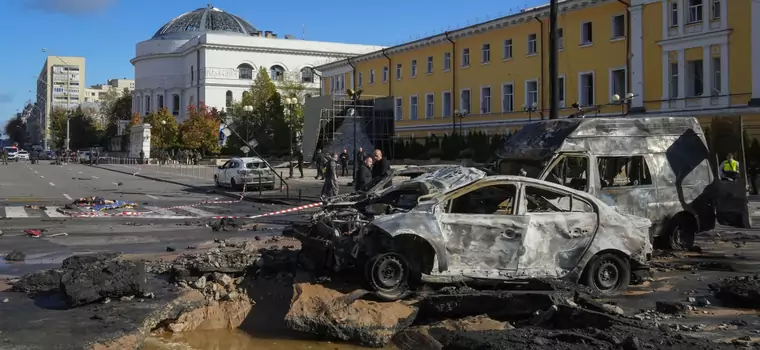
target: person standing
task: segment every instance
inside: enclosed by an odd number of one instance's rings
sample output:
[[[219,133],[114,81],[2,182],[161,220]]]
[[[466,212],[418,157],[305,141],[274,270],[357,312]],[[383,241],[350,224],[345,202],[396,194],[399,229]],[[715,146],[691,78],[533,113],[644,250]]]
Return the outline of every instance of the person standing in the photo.
[[[144,164],[145,162],[145,154],[144,150],[140,150],[139,154],[140,160],[140,164]]]
[[[326,159],[326,170],[324,176],[324,184],[322,189],[321,198],[324,201],[329,199],[338,195],[339,188],[338,177],[338,154],[334,153],[331,158]]]
[[[2,159],[3,165],[8,165],[8,153],[7,149],[4,148],[2,152]]]
[[[383,157],[382,151],[379,149],[374,150],[374,161],[372,167],[372,181],[376,182],[381,180],[389,175],[391,170],[389,161]],[[392,184],[390,181],[386,184],[385,188],[392,186]]]
[[[372,173],[373,157],[365,157],[362,163],[357,164],[357,168],[354,180],[354,188],[356,192],[365,190],[368,185],[372,180]]]
[[[323,168],[325,160],[325,158],[323,154],[321,149],[320,149],[316,152],[314,160],[317,170],[317,174],[314,179],[317,179],[324,178]]]
[[[737,180],[739,175],[739,162],[734,159],[734,155],[730,152],[727,157],[721,165],[721,170],[722,174],[721,174],[723,178],[728,178],[733,180]]]
[[[304,177],[303,172],[303,163],[304,159],[303,152],[302,148],[299,146],[297,150],[297,164],[298,170],[300,174],[300,178],[302,178]]]
[[[363,160],[365,160],[368,155],[365,152],[363,148],[364,147],[359,147],[358,151],[356,152],[355,159],[358,162],[363,162]]]
[[[347,148],[344,148],[344,149],[339,158],[341,167],[341,176],[345,177],[347,172],[348,167],[348,163],[349,157]]]

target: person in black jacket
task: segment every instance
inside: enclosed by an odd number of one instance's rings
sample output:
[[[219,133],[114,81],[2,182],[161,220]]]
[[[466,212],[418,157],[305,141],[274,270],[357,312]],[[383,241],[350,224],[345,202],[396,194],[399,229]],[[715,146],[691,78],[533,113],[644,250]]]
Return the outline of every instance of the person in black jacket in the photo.
[[[372,166],[372,177],[375,182],[379,181],[389,175],[391,170],[390,163],[387,159],[383,158],[382,151],[377,148],[374,152],[374,162]],[[391,182],[388,182],[385,187],[386,188],[392,186]]]
[[[357,164],[357,168],[354,180],[354,189],[357,191],[361,191],[366,190],[367,185],[372,181],[372,175],[371,168],[372,170],[373,161],[372,157],[365,157],[364,162]]]
[[[341,167],[341,176],[345,177],[348,170],[348,163],[349,157],[347,148],[344,148],[344,149],[339,158],[340,163]]]
[[[303,151],[301,147],[299,146],[297,150],[297,164],[298,170],[300,174],[300,178],[302,178],[304,177],[303,172],[303,164],[304,160]]]
[[[317,169],[317,174],[314,179],[317,179],[324,178],[323,167],[325,163],[325,158],[323,154],[321,149],[320,149],[316,152],[314,161]]]

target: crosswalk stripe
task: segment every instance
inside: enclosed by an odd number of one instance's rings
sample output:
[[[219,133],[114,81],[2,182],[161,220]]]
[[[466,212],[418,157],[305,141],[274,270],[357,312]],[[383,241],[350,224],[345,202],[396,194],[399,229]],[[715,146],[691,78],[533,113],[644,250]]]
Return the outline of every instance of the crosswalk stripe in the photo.
[[[179,209],[183,210],[196,215],[200,217],[212,217],[218,215],[213,213],[209,212],[193,207],[184,207]]]
[[[44,211],[44,212],[48,217],[53,218],[68,217],[68,215],[63,214],[59,212],[58,212],[56,208],[46,208]]]
[[[170,210],[162,208],[150,206],[143,206],[142,208],[149,210],[150,212],[154,212],[159,214],[162,215],[168,215],[174,216],[178,215],[174,212]]]
[[[29,217],[28,213],[27,213],[25,208],[22,206],[7,206],[3,209],[5,209],[5,217],[8,218],[24,218]]]

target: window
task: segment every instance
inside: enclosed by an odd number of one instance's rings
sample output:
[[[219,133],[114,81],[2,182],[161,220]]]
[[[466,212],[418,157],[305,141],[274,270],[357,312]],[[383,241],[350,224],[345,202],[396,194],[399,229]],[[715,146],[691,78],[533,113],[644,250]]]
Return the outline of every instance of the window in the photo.
[[[411,63],[411,77],[413,77],[417,76],[417,60],[412,60]]]
[[[557,31],[557,46],[558,50],[563,50],[564,46],[563,43],[564,33],[563,35],[563,30],[562,28],[558,28]]]
[[[712,73],[713,71],[712,78],[712,95],[717,96],[721,95],[722,88],[721,81],[721,57],[712,57]]]
[[[566,186],[571,188],[585,192],[587,190],[588,182],[588,173],[587,169],[588,165],[588,159],[583,156],[563,156],[554,165],[552,169],[548,174],[545,180],[551,182]]]
[[[719,0],[711,0],[711,17],[714,21],[721,18],[721,1]]]
[[[455,214],[506,215],[514,215],[515,206],[516,186],[508,184],[497,184],[476,189],[453,199],[448,206],[448,212]]]
[[[585,201],[575,196],[568,194],[544,188],[536,187],[528,185],[525,189],[526,208],[528,213],[534,214],[541,213],[552,213],[571,212],[594,213],[593,207]]]
[[[151,112],[151,108],[152,108],[151,104],[151,100],[150,96],[145,96],[145,112],[147,113]]]
[[[176,94],[172,95],[172,114],[176,116],[179,115],[180,107],[180,96]]]
[[[418,97],[416,96],[410,96],[410,120],[417,120],[418,118]]]
[[[278,65],[275,65],[270,68],[270,72],[271,80],[276,81],[282,81],[284,80],[284,76],[285,70],[282,66]]]
[[[471,97],[470,90],[468,89],[463,89],[462,91],[461,89],[460,100],[460,107],[462,112],[469,111],[471,111],[470,107],[471,105]]]
[[[625,17],[624,15],[619,15],[612,17],[612,39],[624,38],[626,32]]]
[[[503,59],[505,60],[507,59],[511,59],[513,54],[512,49],[512,39],[505,39],[503,42]]]
[[[526,90],[526,99],[525,103],[527,107],[531,107],[538,104],[538,83],[535,79],[530,81],[526,81],[525,92]]]
[[[687,63],[688,68],[687,73],[688,81],[690,86],[688,92],[689,96],[702,96],[704,92],[703,89],[703,60],[694,60]]]
[[[652,185],[652,178],[645,160],[643,156],[634,156],[632,157],[599,157],[597,160],[601,188]]]
[[[679,97],[679,71],[677,62],[671,62],[669,65],[669,90],[671,99],[675,99]]]
[[[195,81],[194,74],[194,66],[191,65],[190,70],[191,85],[193,85]]]
[[[468,67],[470,64],[470,55],[469,48],[464,48],[462,51],[462,61],[461,66],[464,67]]]
[[[590,106],[594,104],[594,94],[595,90],[594,83],[594,77],[593,73],[584,73],[580,75],[579,84],[580,82],[580,102],[582,106]]]
[[[402,75],[402,64],[397,64],[396,67],[396,78],[397,80],[401,79]]]
[[[560,107],[563,107],[565,102],[565,78],[563,75],[562,77],[558,77],[558,93],[559,97]]]
[[[489,87],[481,87],[481,114],[487,114],[491,113],[491,88]]]
[[[670,26],[673,27],[677,27],[679,23],[679,18],[678,1],[672,1],[670,5]]]
[[[506,113],[507,112],[514,112],[514,87],[512,83],[502,84],[502,112]]]
[[[585,45],[592,44],[593,42],[593,34],[592,36],[593,30],[592,23],[590,22],[585,22],[581,24],[581,36],[580,41],[581,45]]]
[[[426,73],[431,74],[433,71],[433,56],[429,56],[427,59],[427,68]]]
[[[228,107],[232,107],[233,103],[233,92],[231,91],[227,91],[226,94],[226,101],[225,106]]]
[[[489,63],[490,61],[490,44],[483,44],[482,46],[481,63]]]
[[[694,23],[701,22],[703,17],[703,0],[688,0],[689,5],[688,10],[688,24],[692,24]]]
[[[163,95],[159,95],[157,96],[158,102],[158,109],[163,109],[164,107],[164,97]]]
[[[537,53],[537,38],[536,34],[530,34],[529,36],[528,34],[527,47],[527,55],[532,55]]]
[[[253,68],[250,64],[244,63],[242,64],[241,64],[237,67],[239,79],[244,80],[249,80],[253,79]]]
[[[399,97],[395,99],[395,112],[396,120],[402,120],[403,118],[403,102],[402,98]]]
[[[374,84],[375,80],[375,73],[374,69],[371,69],[369,72],[369,84]]]
[[[443,58],[443,70],[445,71],[449,71],[451,68],[451,53],[449,52],[445,52]]]
[[[313,83],[314,81],[314,73],[311,67],[306,67],[301,69],[300,73],[301,77],[301,81],[304,83]]]
[[[382,80],[383,82],[387,82],[388,79],[389,69],[387,66],[384,66],[382,72]]]
[[[442,95],[442,116],[445,117],[451,117],[452,115],[452,111],[453,103],[452,96],[451,92],[443,92]]]
[[[363,72],[358,72],[357,80],[357,86],[363,86]]]
[[[626,69],[618,69],[610,71],[610,86],[611,92],[610,96],[616,94],[623,98],[624,98],[627,92],[626,85]]]
[[[435,109],[434,102],[434,94],[426,94],[425,99],[425,118],[430,119],[434,118],[434,113]]]

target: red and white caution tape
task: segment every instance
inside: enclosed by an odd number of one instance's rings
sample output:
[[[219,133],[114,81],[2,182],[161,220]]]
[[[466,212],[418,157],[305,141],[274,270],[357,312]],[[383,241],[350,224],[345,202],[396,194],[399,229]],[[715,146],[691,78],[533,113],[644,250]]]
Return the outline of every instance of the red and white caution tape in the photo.
[[[247,219],[253,219],[257,218],[270,216],[279,215],[290,213],[306,209],[314,208],[322,206],[323,204],[324,203],[320,202],[308,204],[292,208],[275,211],[263,214],[244,217]]]
[[[220,201],[215,199],[215,200],[198,202],[193,204],[176,206],[166,207],[162,209],[179,209],[200,206],[200,205],[213,204],[232,204],[241,202],[244,198],[244,194],[240,194],[242,195],[236,200],[232,200]]]

